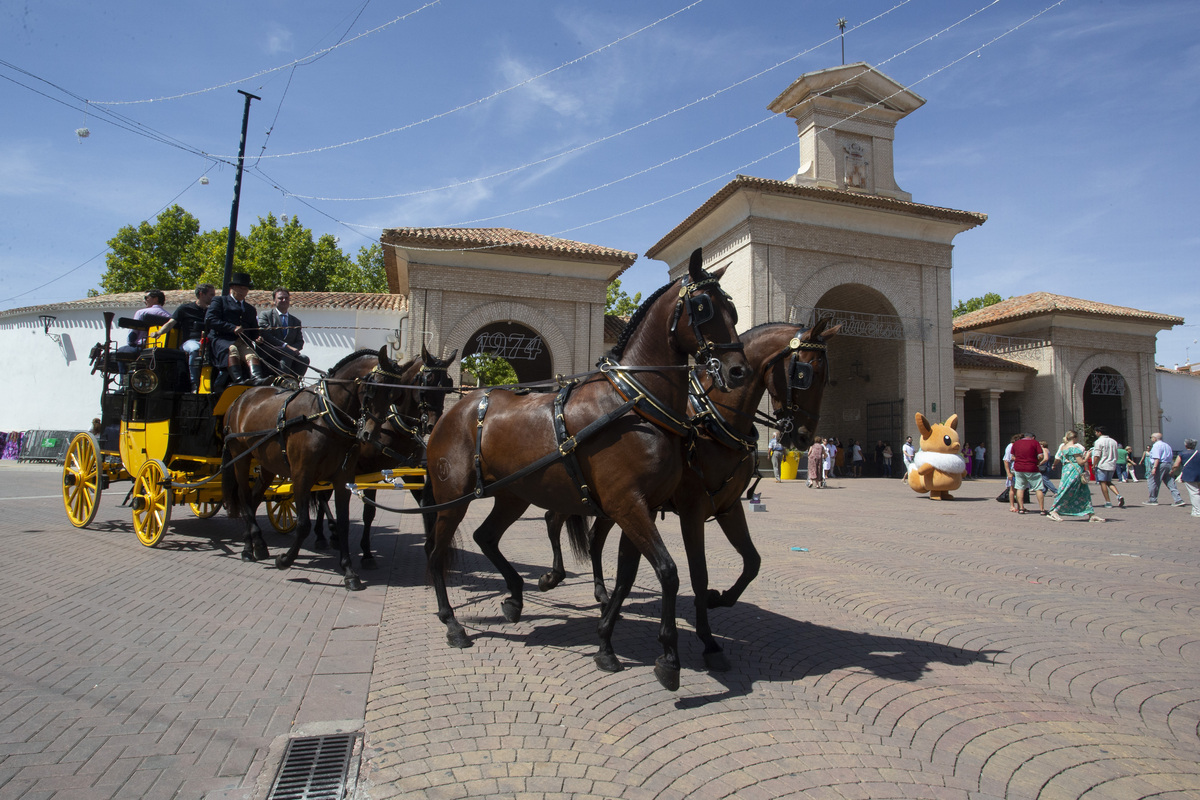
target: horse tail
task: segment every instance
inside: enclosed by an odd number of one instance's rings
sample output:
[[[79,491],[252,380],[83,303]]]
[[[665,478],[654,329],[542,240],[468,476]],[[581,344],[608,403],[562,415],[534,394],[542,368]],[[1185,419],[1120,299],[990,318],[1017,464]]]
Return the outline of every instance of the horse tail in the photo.
[[[234,518],[240,518],[242,511],[242,502],[240,490],[240,483],[237,478],[235,467],[230,451],[230,440],[227,435],[223,443],[221,469],[221,482],[223,501],[229,517]]]
[[[589,520],[592,518],[579,515],[571,515],[566,518],[565,523],[572,552],[578,560],[583,561],[590,559],[590,554],[592,539]]]

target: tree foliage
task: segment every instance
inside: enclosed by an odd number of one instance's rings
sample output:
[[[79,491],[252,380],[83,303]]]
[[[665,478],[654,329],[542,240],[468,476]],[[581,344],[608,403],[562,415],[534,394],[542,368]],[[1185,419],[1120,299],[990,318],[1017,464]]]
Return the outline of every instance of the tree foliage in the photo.
[[[508,385],[517,383],[519,379],[512,365],[504,358],[493,354],[481,351],[465,357],[461,361],[462,369],[474,376],[480,386]]]
[[[631,297],[621,289],[620,279],[616,279],[607,286],[606,293],[606,313],[623,317],[631,316],[637,309],[641,302],[642,296],[640,292]]]
[[[1001,302],[1003,300],[998,293],[990,292],[980,297],[974,297],[964,301],[959,301],[952,310],[952,316],[955,317],[978,310],[985,307]]]
[[[294,291],[387,292],[387,285],[381,246],[361,247],[355,259],[342,252],[334,236],[325,234],[314,240],[312,231],[302,225],[298,217],[278,219],[271,213],[254,224],[246,235],[236,236],[234,270],[249,273],[256,288],[268,290],[280,285]],[[99,283],[105,293],[192,288],[201,281],[222,285],[229,228],[201,232],[198,220],[178,205],[173,205],[160,214],[155,222],[123,227],[109,243],[111,250],[107,257],[107,268]]]

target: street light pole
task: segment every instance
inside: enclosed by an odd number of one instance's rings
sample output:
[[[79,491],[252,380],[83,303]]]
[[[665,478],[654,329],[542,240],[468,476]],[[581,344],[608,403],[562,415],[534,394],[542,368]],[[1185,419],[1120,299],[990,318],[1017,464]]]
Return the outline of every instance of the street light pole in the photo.
[[[242,123],[234,190],[229,228],[227,247],[222,286],[222,295],[229,295],[229,289],[234,259],[236,241],[239,204],[250,107],[252,100],[261,100],[259,97],[238,89],[238,93],[245,95],[245,103]]]

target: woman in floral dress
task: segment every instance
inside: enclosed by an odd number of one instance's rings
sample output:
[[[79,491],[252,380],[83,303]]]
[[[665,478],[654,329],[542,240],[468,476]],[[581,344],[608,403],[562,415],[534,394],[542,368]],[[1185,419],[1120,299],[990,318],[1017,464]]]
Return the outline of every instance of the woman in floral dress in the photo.
[[[1104,522],[1105,520],[1095,515],[1091,500],[1089,485],[1085,479],[1085,449],[1077,441],[1077,437],[1074,431],[1067,431],[1055,456],[1055,461],[1062,463],[1061,481],[1051,510],[1048,515],[1052,520],[1062,521],[1065,516],[1082,517],[1095,522]]]
[[[808,472],[806,486],[813,488],[822,488],[824,484],[823,466],[825,455],[822,437],[815,437],[808,451]]]

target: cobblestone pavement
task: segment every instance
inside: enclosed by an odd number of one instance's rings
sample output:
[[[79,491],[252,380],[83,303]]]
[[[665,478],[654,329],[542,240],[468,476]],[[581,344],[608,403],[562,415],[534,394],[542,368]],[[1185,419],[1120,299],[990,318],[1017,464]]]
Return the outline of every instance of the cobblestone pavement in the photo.
[[[502,623],[503,586],[469,538],[489,503],[476,503],[464,525],[450,595],[475,644],[465,651],[449,648],[425,580],[419,520],[382,514],[384,533],[375,540],[384,566],[361,593],[345,593],[328,557],[307,552],[290,572],[240,562],[238,528],[222,518],[200,521],[181,508],[159,548],[138,545],[118,486],[105,493],[94,527],[76,531],[62,512],[57,469],[4,463],[0,473],[0,780],[0,799],[145,797],[244,800],[264,797],[287,736],[366,727],[359,797],[666,798],[1104,798],[1200,798],[1200,526],[1186,508],[1144,507],[1145,483],[1121,487],[1132,507],[1107,511],[1104,525],[1014,515],[992,499],[1002,486],[995,479],[967,483],[952,503],[930,502],[897,481],[837,480],[825,491],[767,481],[760,486],[768,512],[749,515],[764,568],[735,608],[714,610],[711,623],[733,667],[722,674],[704,672],[692,628],[691,593],[673,518],[659,525],[680,562],[682,687],[671,694],[653,679],[660,588],[644,564],[613,639],[626,670],[601,674],[592,664],[597,616],[589,574],[568,556],[569,580],[548,594],[535,587],[550,558],[540,517],[532,511],[507,534],[502,547],[528,581],[523,621]],[[741,562],[711,525],[711,583],[721,589],[733,582]]]
[[[760,485],[768,512],[750,514],[750,526],[765,563],[738,606],[713,612],[712,624],[734,668],[722,675],[703,672],[699,642],[691,633],[690,588],[680,604],[683,683],[677,694],[662,690],[654,678],[659,587],[644,564],[613,641],[627,669],[608,675],[593,668],[596,617],[590,580],[581,566],[559,589],[539,595],[534,584],[550,559],[540,520],[531,512],[504,538],[503,549],[528,579],[524,618],[505,625],[498,609],[505,590],[469,540],[473,515],[460,533],[464,549],[451,598],[475,642],[469,650],[450,649],[423,576],[415,524],[405,521],[387,600],[368,704],[364,791],[369,797],[660,798],[1089,798],[1200,798],[1200,527],[1184,507],[1107,509],[1108,524],[1056,523],[1035,514],[1019,516],[993,499],[1003,485],[994,479],[967,483],[954,502],[933,502],[893,480],[834,480],[825,491],[767,481]],[[725,589],[736,577],[741,562],[710,524],[711,583]],[[659,527],[679,558],[678,530],[671,518]],[[1147,496],[1143,482],[1123,490],[1135,502]]]

